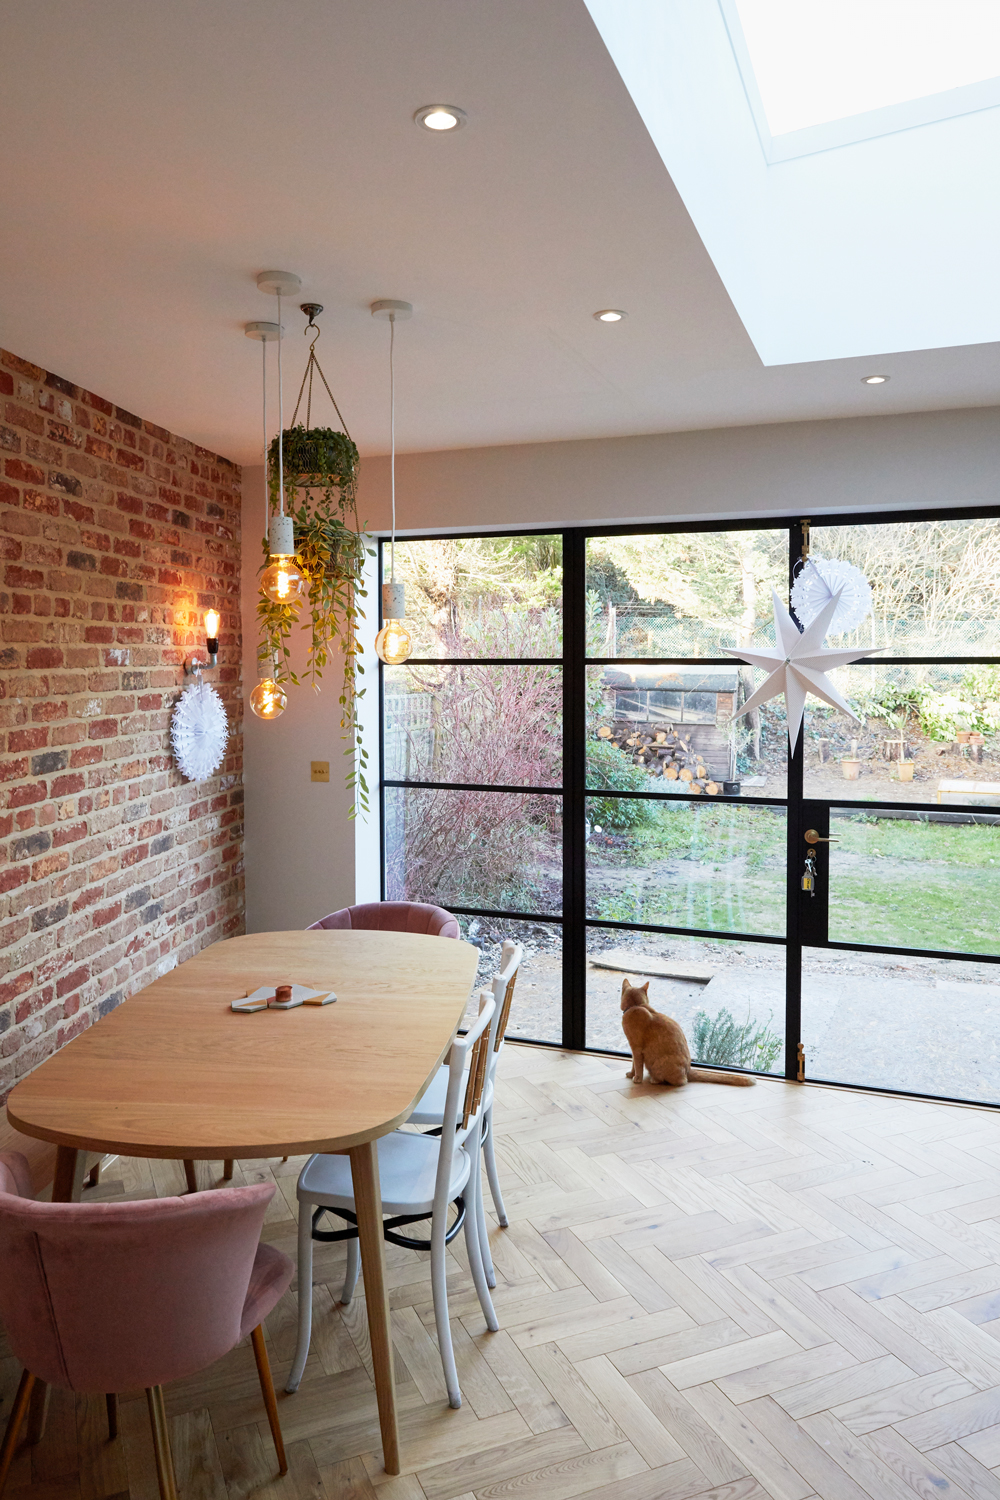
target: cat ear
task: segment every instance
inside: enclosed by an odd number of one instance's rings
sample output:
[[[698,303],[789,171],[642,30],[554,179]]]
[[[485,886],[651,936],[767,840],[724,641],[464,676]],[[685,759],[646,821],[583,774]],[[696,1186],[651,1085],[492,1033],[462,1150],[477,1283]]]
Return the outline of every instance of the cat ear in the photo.
[[[641,990],[648,995],[649,981],[647,980],[645,984],[641,986]]]

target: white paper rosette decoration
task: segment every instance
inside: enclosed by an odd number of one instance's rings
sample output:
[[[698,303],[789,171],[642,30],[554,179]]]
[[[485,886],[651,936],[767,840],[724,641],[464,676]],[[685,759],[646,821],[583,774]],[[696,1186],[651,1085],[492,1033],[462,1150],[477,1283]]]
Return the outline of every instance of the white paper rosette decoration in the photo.
[[[211,776],[219,767],[224,757],[228,736],[228,722],[222,701],[214,688],[200,680],[184,690],[173,712],[170,731],[174,753],[179,769],[187,779],[199,781]]]
[[[815,555],[809,557],[792,586],[790,601],[799,622],[805,630],[839,591],[840,602],[829,628],[829,634],[838,635],[854,629],[866,618],[872,607],[871,585],[858,567],[842,561],[826,559]]]

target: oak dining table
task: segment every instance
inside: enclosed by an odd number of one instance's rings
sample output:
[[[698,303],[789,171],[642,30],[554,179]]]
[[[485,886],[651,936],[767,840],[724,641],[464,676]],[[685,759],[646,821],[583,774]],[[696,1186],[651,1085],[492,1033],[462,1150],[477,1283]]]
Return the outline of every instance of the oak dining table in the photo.
[[[36,1068],[8,1097],[8,1118],[17,1131],[57,1144],[53,1200],[66,1202],[78,1195],[87,1151],[176,1160],[263,1158],[323,1152],[350,1156],[385,1470],[396,1475],[400,1462],[376,1141],[405,1122],[450,1048],[475,980],[479,951],[463,941],[401,932],[330,930],[260,933],[218,941],[156,980]],[[287,983],[337,994],[337,1002],[285,1011],[232,1012],[231,1003],[259,987]]]

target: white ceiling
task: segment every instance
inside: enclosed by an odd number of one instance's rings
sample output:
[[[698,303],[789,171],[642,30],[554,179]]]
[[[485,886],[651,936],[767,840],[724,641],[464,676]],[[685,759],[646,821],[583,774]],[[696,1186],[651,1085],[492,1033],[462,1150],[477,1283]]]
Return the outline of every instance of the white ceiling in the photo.
[[[994,91],[987,107],[920,120],[900,121],[910,107],[904,103],[852,117],[864,129],[847,143],[838,134],[852,119],[768,138],[755,123],[746,73],[742,76],[726,19],[730,2],[689,4],[674,0],[586,0],[610,51],[759,354],[768,367],[860,357],[879,359],[885,352],[963,346],[1000,341],[996,245],[1000,239],[1000,197],[993,189],[1000,157],[1000,111]],[[773,149],[783,142],[791,153],[778,160]]]
[[[1000,403],[1000,365],[995,344],[764,368],[582,0],[426,0],[373,4],[349,0],[72,0],[4,0],[0,71],[0,344],[242,463],[260,459],[260,347],[242,337],[244,321],[274,317],[275,303],[255,290],[255,273],[272,266],[300,273],[305,296],[325,304],[318,353],[363,453],[387,447],[387,327],[370,319],[367,305],[378,296],[412,300],[415,319],[397,329],[398,444],[404,451]],[[470,124],[453,136],[432,135],[411,123],[416,107],[439,100],[463,106]],[[294,306],[286,317],[288,390],[304,363],[303,319]],[[629,320],[611,327],[593,322],[592,310],[625,307]],[[875,368],[893,377],[886,387],[863,387],[859,376]]]

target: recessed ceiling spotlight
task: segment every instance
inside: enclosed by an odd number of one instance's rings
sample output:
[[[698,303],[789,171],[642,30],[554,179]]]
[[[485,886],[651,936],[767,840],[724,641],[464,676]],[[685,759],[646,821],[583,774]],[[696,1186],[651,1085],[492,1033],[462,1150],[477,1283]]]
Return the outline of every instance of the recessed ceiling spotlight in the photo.
[[[627,313],[621,309],[610,309],[597,310],[593,315],[594,319],[606,323],[616,323],[623,320],[627,317]]]
[[[466,112],[456,106],[440,104],[423,106],[415,112],[414,119],[416,123],[426,129],[437,132],[447,132],[461,128],[467,121]]]
[[[874,374],[862,378],[862,383],[869,385],[880,385],[887,382],[890,377],[878,374]]]

